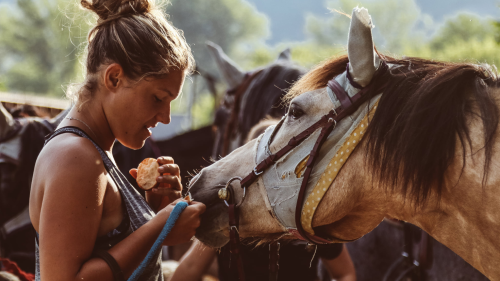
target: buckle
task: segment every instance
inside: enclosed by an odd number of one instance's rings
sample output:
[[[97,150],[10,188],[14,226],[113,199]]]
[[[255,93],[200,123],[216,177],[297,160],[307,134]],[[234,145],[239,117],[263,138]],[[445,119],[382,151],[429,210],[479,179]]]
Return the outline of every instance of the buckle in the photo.
[[[263,172],[264,171],[258,172],[257,171],[255,166],[253,170],[253,171],[256,176],[258,176],[262,174]]]
[[[239,235],[239,232],[238,227],[237,227],[233,225],[231,227],[230,225],[230,230],[236,230],[236,231]]]

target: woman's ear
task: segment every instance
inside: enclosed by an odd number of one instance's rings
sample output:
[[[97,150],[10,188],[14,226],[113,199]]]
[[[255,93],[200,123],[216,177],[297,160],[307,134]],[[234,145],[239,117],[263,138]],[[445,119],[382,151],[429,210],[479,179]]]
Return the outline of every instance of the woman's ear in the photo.
[[[111,92],[116,92],[116,91],[119,87],[123,86],[125,76],[123,70],[123,69],[119,64],[115,63],[113,63],[108,66],[105,71],[104,78],[104,84],[107,89]]]

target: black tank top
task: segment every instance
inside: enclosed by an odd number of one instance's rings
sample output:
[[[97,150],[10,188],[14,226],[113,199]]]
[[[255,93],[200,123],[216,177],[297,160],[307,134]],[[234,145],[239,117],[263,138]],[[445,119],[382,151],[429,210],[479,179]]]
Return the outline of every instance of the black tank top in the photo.
[[[107,234],[97,238],[94,248],[94,250],[108,250],[119,242],[126,238],[130,234],[153,218],[155,214],[144,199],[127,180],[125,177],[102,149],[83,131],[76,127],[69,126],[60,128],[46,138],[45,145],[56,136],[66,133],[72,133],[90,140],[94,145],[102,157],[103,163],[106,170],[113,180],[118,188],[125,206],[124,211],[124,218],[122,222],[118,227]],[[163,280],[163,275],[161,269],[161,247],[156,256],[146,268],[143,274],[139,280],[144,281],[156,281]],[[38,244],[35,240],[36,248],[36,281],[40,281],[39,251]],[[43,239],[43,237],[38,238]]]

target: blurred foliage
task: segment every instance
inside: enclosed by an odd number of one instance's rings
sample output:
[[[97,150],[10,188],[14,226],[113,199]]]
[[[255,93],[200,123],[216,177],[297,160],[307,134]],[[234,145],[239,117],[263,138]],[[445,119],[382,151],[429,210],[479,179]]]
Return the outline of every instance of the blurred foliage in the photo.
[[[63,0],[17,0],[17,9],[10,6],[3,6],[0,10],[0,60],[8,65],[2,76],[5,76],[5,83],[8,90],[62,96],[64,92],[64,85],[71,82],[79,71],[78,57],[82,48],[82,43],[85,42],[88,28],[83,18],[72,18],[78,14],[78,7]]]
[[[96,16],[80,8],[77,1],[55,0],[17,0],[16,5],[1,5],[0,10],[0,86],[1,91],[26,92],[63,97],[68,84],[84,80],[84,70],[83,66],[88,29],[95,24]],[[164,7],[173,24],[184,31],[186,39],[192,48],[197,63],[203,70],[207,70],[218,77],[214,64],[205,47],[205,41],[210,40],[220,45],[229,53],[240,45],[251,46],[257,42],[261,42],[269,35],[268,19],[245,0],[173,0]],[[202,114],[197,114],[203,121],[195,120],[195,123],[212,122],[206,112],[212,112],[213,108],[209,111],[196,104]],[[173,112],[187,112],[186,106],[181,106],[183,102],[173,104]],[[195,103],[204,103],[208,98],[204,94],[200,94],[200,99]]]
[[[492,64],[500,66],[500,47],[495,40],[495,29],[490,20],[485,19],[473,14],[462,13],[446,20],[445,22],[428,42],[419,44],[409,45],[405,47],[404,55],[422,57],[430,59],[459,62],[486,63]]]
[[[205,41],[209,40],[219,45],[230,55],[236,49],[243,46],[250,48],[256,44],[262,42],[269,34],[269,24],[267,18],[256,10],[249,2],[242,0],[171,0],[171,5],[166,6],[166,11],[170,15],[170,19],[174,25],[184,31],[185,36],[193,51],[198,66],[203,70],[212,72],[213,75],[218,75],[213,61],[205,45]]]
[[[249,2],[242,0],[170,0],[171,4],[166,7],[166,11],[174,26],[184,31],[185,36],[192,49],[198,68],[216,77],[220,75],[211,56],[204,42],[209,40],[219,45],[229,54],[242,49],[252,49],[264,40],[269,34],[269,24],[267,18],[256,10]],[[198,128],[211,123],[214,110],[214,97],[208,92],[204,79],[195,79],[196,82],[186,81],[183,91],[183,97],[172,104],[172,111],[178,113],[191,111],[193,119],[193,128]],[[188,109],[188,100],[194,83],[196,83],[196,98],[192,108]],[[223,93],[223,85],[218,85],[219,93]]]
[[[306,17],[306,32],[308,36],[314,42],[321,45],[338,45],[342,46],[346,45],[347,38],[350,22],[350,15],[353,8],[359,6],[367,8],[376,27],[373,31],[374,40],[379,49],[386,49],[395,52],[401,52],[404,48],[403,44],[413,44],[423,40],[427,34],[433,30],[434,22],[430,16],[422,13],[414,0],[330,0],[325,4],[331,11],[330,17],[320,17],[309,13]]]
[[[201,92],[197,98],[197,102],[192,106],[191,110],[193,121],[192,125],[193,129],[200,128],[209,124],[213,122],[213,118],[212,118],[214,110],[214,97],[207,92]]]
[[[429,59],[458,62],[487,63],[500,66],[500,45],[495,42],[495,22],[470,13],[461,13],[445,19],[443,24],[435,24],[429,16],[421,13],[414,0],[381,0],[377,1],[369,0],[336,0],[329,1],[327,7],[335,9],[328,18],[321,17],[311,14],[307,15],[305,29],[308,35],[308,40],[304,42],[287,43],[281,43],[275,46],[261,46],[246,56],[246,66],[253,68],[267,64],[273,61],[279,52],[285,46],[292,48],[292,59],[304,67],[311,67],[322,61],[338,55],[346,53],[347,37],[350,20],[345,11],[351,11],[353,7],[360,6],[367,7],[375,25],[373,32],[374,40],[378,50],[395,57],[406,56],[422,57]],[[500,21],[497,26],[500,35]]]
[[[494,30],[494,26],[488,21],[474,14],[462,13],[454,17],[447,19],[444,24],[432,38],[430,44],[431,49],[442,50],[450,45],[454,45],[473,40],[482,41],[488,38],[493,38]]]
[[[444,19],[444,23],[437,23],[428,15],[421,12],[415,0],[327,0],[326,5],[332,12],[327,15],[306,14],[305,31],[308,38],[302,42],[284,42],[271,46],[264,44],[264,40],[269,34],[269,20],[245,0],[171,0],[164,7],[174,25],[183,30],[200,68],[215,76],[219,75],[205,46],[205,41],[209,40],[219,44],[230,57],[246,70],[251,70],[268,64],[277,59],[279,53],[288,47],[292,48],[292,59],[301,66],[310,68],[322,61],[346,52],[347,36],[352,8],[359,5],[368,8],[375,26],[373,32],[375,44],[380,51],[396,56],[414,56],[447,61],[500,64],[500,22],[465,13]],[[69,3],[65,0],[17,0],[17,5],[5,5],[0,7],[0,91],[29,92],[62,96],[66,84],[83,79],[83,67],[79,62],[84,55],[87,32],[96,21],[89,14],[78,7],[78,1]],[[172,113],[192,112],[194,127],[200,127],[211,122],[215,102],[214,97],[210,95],[203,79],[196,79],[196,97],[192,108],[188,109],[192,83],[187,81],[181,98],[172,104]],[[218,93],[223,94],[224,85],[217,84]]]

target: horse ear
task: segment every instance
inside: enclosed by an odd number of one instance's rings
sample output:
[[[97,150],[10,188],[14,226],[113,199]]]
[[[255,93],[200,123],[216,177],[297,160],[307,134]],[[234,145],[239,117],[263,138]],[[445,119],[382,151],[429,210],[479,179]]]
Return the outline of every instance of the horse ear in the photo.
[[[207,41],[206,44],[211,54],[215,60],[218,67],[223,77],[223,78],[230,88],[235,88],[243,82],[245,74],[223,51],[221,47],[213,42]]]
[[[368,13],[368,10],[364,8],[359,8],[357,7],[353,9],[350,25],[350,28],[348,38],[348,48],[349,68],[349,72],[354,81],[364,87],[369,84],[378,66],[379,59],[377,54],[375,52],[371,29],[374,27],[371,17]]]
[[[5,109],[1,103],[0,104],[0,139],[3,139],[10,131],[14,126],[14,120],[11,114]]]
[[[291,50],[292,49],[288,48],[286,49],[280,53],[280,54],[277,60],[280,61],[278,60],[283,60],[290,61],[291,59]]]

